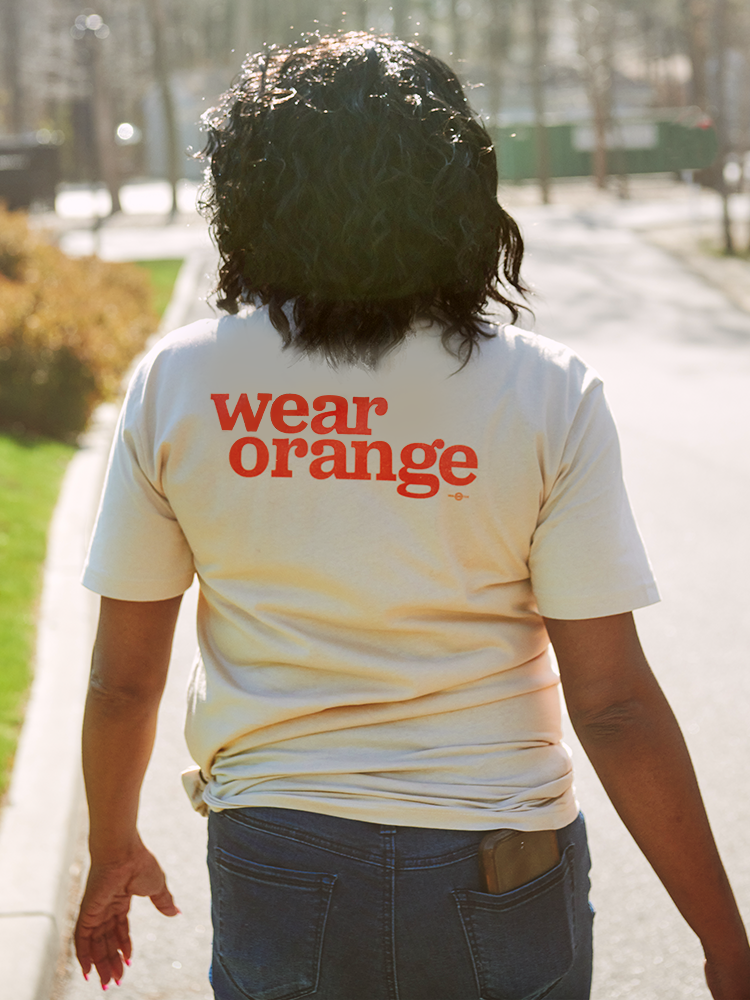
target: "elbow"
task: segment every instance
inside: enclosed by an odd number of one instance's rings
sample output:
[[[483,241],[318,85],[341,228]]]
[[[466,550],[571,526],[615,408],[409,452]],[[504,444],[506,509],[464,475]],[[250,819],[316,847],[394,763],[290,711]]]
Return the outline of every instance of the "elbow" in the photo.
[[[629,738],[645,724],[647,712],[641,699],[633,697],[592,709],[574,709],[569,706],[569,714],[576,733],[584,746],[590,744],[616,743]]]
[[[162,691],[162,686],[157,688],[152,684],[114,684],[106,680],[93,669],[89,679],[87,701],[91,704],[95,704],[114,712],[119,710],[127,712],[142,710],[149,710],[154,703],[158,705]]]

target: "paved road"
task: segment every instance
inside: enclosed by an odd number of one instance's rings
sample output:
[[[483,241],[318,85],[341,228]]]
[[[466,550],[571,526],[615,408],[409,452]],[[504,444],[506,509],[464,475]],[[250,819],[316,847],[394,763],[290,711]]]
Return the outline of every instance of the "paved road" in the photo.
[[[663,603],[637,615],[645,647],[686,733],[718,840],[746,919],[750,921],[750,869],[746,833],[750,813],[747,790],[750,731],[746,723],[750,692],[750,618],[747,571],[750,560],[750,529],[746,520],[750,473],[750,316],[731,307],[723,296],[687,272],[671,258],[627,232],[594,228],[561,219],[550,226],[538,209],[519,213],[530,247],[527,275],[544,295],[535,304],[538,331],[571,345],[601,372],[619,426],[630,493],[660,585]],[[676,1000],[709,996],[702,980],[699,948],[618,820],[571,733],[578,770],[578,795],[588,819],[594,861],[593,898],[597,911],[594,1000],[628,997],[638,1000]]]
[[[750,863],[746,848],[750,803],[746,794],[750,731],[745,722],[749,691],[750,615],[745,570],[750,560],[750,531],[744,518],[750,486],[750,318],[663,253],[628,232],[596,227],[559,214],[552,220],[542,210],[526,209],[519,212],[529,243],[528,276],[545,295],[536,300],[537,330],[572,345],[603,374],[622,437],[625,467],[635,508],[662,588],[663,604],[638,615],[644,643],[685,730],[725,859],[748,921],[750,917]],[[210,935],[207,885],[204,870],[204,821],[190,812],[179,783],[179,770],[188,763],[181,736],[184,686],[194,644],[187,596],[153,762],[143,792],[142,831],[165,867],[183,915],[169,922],[137,899],[132,920],[137,952],[118,994],[124,999],[211,997],[206,980]],[[571,733],[578,770],[578,795],[588,819],[594,859],[593,898],[598,911],[594,999],[673,1000],[709,996],[702,982],[699,949],[614,814]],[[65,1000],[85,1000],[98,991],[73,975],[58,995]]]

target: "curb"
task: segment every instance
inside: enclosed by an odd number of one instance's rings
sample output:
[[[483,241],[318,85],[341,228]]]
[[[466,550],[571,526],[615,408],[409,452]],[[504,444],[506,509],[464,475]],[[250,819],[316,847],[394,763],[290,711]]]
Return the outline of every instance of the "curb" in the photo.
[[[83,789],[80,755],[80,734],[98,606],[97,598],[78,583],[96,511],[119,405],[110,402],[97,408],[91,426],[66,471],[50,525],[37,630],[34,677],[7,798],[0,817],[0,981],[3,993],[14,1000],[48,1000],[64,933],[72,865],[74,861]],[[200,250],[188,255],[178,275],[171,300],[153,340],[183,323],[191,304],[206,251]]]
[[[78,582],[118,407],[111,403],[96,410],[94,426],[67,468],[50,527],[36,642],[35,672],[7,799],[0,821],[0,982],[13,1000],[43,1000],[49,993],[66,910],[69,869],[73,859],[77,821],[83,788],[80,764],[80,732],[96,610],[95,596],[84,591]]]

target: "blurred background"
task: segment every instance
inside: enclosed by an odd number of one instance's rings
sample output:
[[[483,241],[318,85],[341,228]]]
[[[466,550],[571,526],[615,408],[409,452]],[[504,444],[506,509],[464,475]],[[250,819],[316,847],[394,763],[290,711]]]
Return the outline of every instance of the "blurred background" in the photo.
[[[727,196],[744,188],[750,145],[750,5],[744,0],[415,0],[352,0],[343,11],[341,0],[102,0],[96,8],[84,8],[75,0],[0,0],[0,197],[12,208],[53,201],[61,186],[102,184],[107,191],[106,210],[118,212],[122,185],[150,178],[168,179],[173,189],[172,208],[178,208],[178,181],[201,179],[202,164],[188,155],[203,145],[197,122],[239,69],[244,55],[268,43],[285,44],[303,32],[366,29],[413,38],[452,64],[470,89],[470,100],[498,139],[502,178],[513,183],[536,180],[542,201],[548,201],[553,178],[592,175],[601,188],[610,182],[623,198],[629,195],[628,176],[671,171],[682,181],[697,181]]]
[[[6,593],[22,574],[6,553],[26,550],[30,530],[19,516],[47,485],[47,507],[36,518],[37,553],[28,574],[36,580],[63,462],[54,450],[40,471],[9,474],[1,448],[35,462],[48,442],[28,431],[64,439],[66,462],[95,402],[115,398],[118,382],[171,298],[161,330],[211,315],[216,252],[195,206],[202,175],[200,117],[229,85],[247,52],[291,41],[306,32],[368,29],[414,39],[454,66],[496,143],[503,203],[520,222],[528,248],[523,269],[536,315],[523,321],[578,350],[604,376],[621,435],[626,477],[665,603],[637,615],[643,639],[688,739],[722,853],[748,925],[750,921],[750,862],[746,848],[750,809],[747,787],[750,621],[748,594],[750,464],[750,0],[267,0],[105,0],[90,9],[73,0],[0,0],[0,203],[22,211],[0,212],[0,397],[19,404],[0,416],[0,795],[11,766],[31,672],[35,587],[19,612]],[[185,919],[164,922],[147,901],[136,900],[132,916],[139,957],[120,989],[121,1000],[209,1000],[210,906],[202,858],[205,822],[189,808],[177,775],[189,763],[182,737],[185,676],[195,648],[194,596],[186,601],[141,813],[143,836],[165,865]],[[576,765],[578,794],[590,823],[597,941],[594,1000],[707,1000],[699,947],[615,815],[566,723]],[[0,841],[0,992],[17,1000],[89,1000],[97,988],[78,976],[69,936],[85,866],[85,828],[78,788],[54,825],[19,815],[11,845]],[[79,657],[54,633],[61,661],[48,676],[64,676],[68,702],[37,751],[40,801],[49,799],[49,761],[55,759],[55,776],[78,774],[78,735],[89,654]],[[28,635],[17,656],[19,679],[4,703],[2,684],[11,674],[1,616]],[[52,947],[41,935],[32,956],[30,922],[53,911]],[[29,891],[7,892],[12,871],[41,873]],[[83,382],[56,378],[75,350]],[[23,984],[10,984],[9,973],[24,966]],[[62,615],[85,633],[83,615]],[[19,964],[16,939],[32,957]],[[42,838],[60,834],[56,854]],[[118,263],[133,260],[147,277]],[[43,230],[58,246],[41,245]]]

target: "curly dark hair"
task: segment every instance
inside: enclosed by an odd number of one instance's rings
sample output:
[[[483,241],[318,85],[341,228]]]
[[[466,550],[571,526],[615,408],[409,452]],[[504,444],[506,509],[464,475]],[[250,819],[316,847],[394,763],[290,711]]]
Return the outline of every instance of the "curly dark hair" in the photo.
[[[523,296],[526,291],[519,277],[524,244],[515,221],[498,205],[496,156],[489,135],[471,111],[458,79],[446,64],[417,46],[389,37],[352,33],[329,37],[307,36],[287,49],[274,46],[247,58],[234,85],[202,119],[209,136],[203,154],[211,161],[202,202],[221,255],[218,306],[234,314],[244,302],[268,305],[270,318],[286,344],[325,356],[330,363],[357,362],[371,365],[405,338],[417,319],[425,318],[442,325],[445,348],[465,363],[487,332],[481,318],[489,299],[504,305],[516,321],[520,305],[502,294],[503,280]]]

